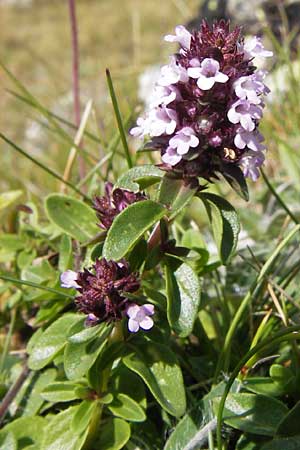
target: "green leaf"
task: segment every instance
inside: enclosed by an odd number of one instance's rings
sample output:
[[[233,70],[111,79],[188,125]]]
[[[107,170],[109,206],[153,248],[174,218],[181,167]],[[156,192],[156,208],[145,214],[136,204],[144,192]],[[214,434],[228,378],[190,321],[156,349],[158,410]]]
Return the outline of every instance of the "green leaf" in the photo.
[[[85,242],[93,238],[99,232],[96,215],[92,208],[81,201],[65,195],[59,194],[50,194],[45,201],[45,208],[48,219],[66,233],[80,242]]]
[[[180,416],[185,412],[186,404],[185,392],[181,370],[174,354],[165,345],[152,342],[146,342],[140,341],[138,347],[134,347],[134,352],[126,356],[123,361],[126,366],[140,376],[146,384],[157,401],[167,412],[176,417]]]
[[[238,166],[231,164],[224,164],[223,167],[222,174],[226,180],[230,185],[235,192],[242,198],[247,201],[249,200],[249,196],[248,187],[244,176],[242,171]]]
[[[104,324],[103,323],[92,327],[84,327],[84,323],[86,319],[87,318],[83,318],[81,322],[76,323],[73,327],[70,328],[69,332],[70,334],[68,338],[68,342],[75,344],[79,344],[87,342],[93,339],[105,329],[106,325]],[[79,332],[75,332],[79,329],[80,330]]]
[[[134,192],[136,193],[158,182],[163,176],[163,172],[155,166],[150,164],[148,165],[143,165],[134,167],[129,170],[124,174],[119,177],[114,186],[114,189],[119,188]]]
[[[130,430],[130,425],[125,421],[121,419],[116,418],[102,426],[100,433],[100,438],[98,442],[97,449],[106,450],[122,450],[130,438],[131,431]]]
[[[9,434],[12,434],[14,438],[17,442],[17,446],[18,450],[30,445],[33,444],[39,445],[41,443],[44,433],[46,422],[44,418],[37,416],[32,417],[23,417],[19,418],[8,424],[0,431],[0,444],[6,439]],[[0,449],[6,450],[2,445]]]
[[[47,260],[43,260],[37,265],[31,265],[23,269],[21,273],[21,279],[27,281],[34,282],[32,283],[42,284],[46,282],[47,281],[54,281],[56,278],[56,272]]]
[[[271,397],[245,393],[238,393],[234,394],[229,394],[226,401],[223,418],[225,423],[233,427],[243,431],[259,435],[272,436],[274,435],[279,424],[288,411],[287,407],[281,402]]]
[[[0,196],[0,211],[12,205],[23,193],[21,190],[12,190],[14,191],[9,191],[1,193]]]
[[[58,269],[61,273],[72,267],[72,243],[71,238],[67,235],[63,235],[61,239],[60,245],[59,248],[59,256]]]
[[[164,447],[164,450],[181,450],[185,448],[190,442],[201,428],[203,421],[203,415],[201,409],[197,407],[197,410],[194,409],[184,416],[178,423],[168,439]]]
[[[112,326],[105,324],[102,328],[102,332],[97,336],[91,340],[81,343],[75,343],[68,342],[65,348],[64,357],[64,367],[66,375],[70,380],[78,379],[85,375],[94,363],[100,353],[104,350],[106,343],[107,338],[112,330]]]
[[[81,398],[76,392],[76,388],[81,386],[81,385],[68,381],[62,382],[57,382],[49,384],[41,393],[41,397],[45,400],[49,402],[55,403],[60,402],[66,402],[74,400]]]
[[[244,381],[243,386],[246,389],[257,394],[261,394],[263,395],[275,397],[279,397],[284,394],[284,390],[278,383],[274,382],[271,378],[267,377],[250,377]]]
[[[124,394],[132,399],[145,409],[146,409],[147,405],[147,401],[146,397],[145,386],[141,378],[137,374],[133,372],[123,365],[119,365],[116,375],[112,381],[112,388],[113,392],[120,393]]]
[[[68,313],[61,317],[53,323],[42,333],[38,337],[32,344],[32,348],[28,349],[30,356],[28,360],[28,367],[33,370],[38,370],[44,367],[55,358],[58,352],[62,350],[66,343],[69,329],[74,323],[82,319],[78,314]]]
[[[46,428],[45,429],[44,438],[40,450],[80,450],[84,444],[88,432],[88,428],[84,433],[79,433],[71,428],[71,425],[74,417],[78,410],[80,405],[76,405],[65,410],[55,415],[50,419]]]
[[[41,393],[45,387],[55,380],[57,373],[56,369],[53,368],[46,370],[42,373],[40,373],[38,377],[35,381],[33,387],[32,387],[24,409],[23,416],[33,416],[38,413],[44,401],[43,397]]]
[[[17,442],[13,434],[14,433],[8,432],[5,437],[4,435],[1,439],[1,435],[0,438],[0,445],[3,450],[18,450],[17,447]]]
[[[221,261],[225,264],[228,263],[234,252],[237,245],[240,226],[237,214],[232,205],[220,196],[210,193],[200,193],[198,196],[203,202],[205,206],[212,226],[214,238],[218,249]]]
[[[282,438],[275,439],[266,444],[262,447],[261,446],[261,450],[299,450],[300,446],[300,435],[297,436]]]
[[[159,202],[165,205],[171,212],[170,218],[173,218],[183,209],[196,193],[198,188],[192,188],[181,180],[171,178],[167,175],[165,175],[161,183],[159,193]]]
[[[296,404],[288,413],[283,419],[280,423],[277,429],[276,433],[277,435],[286,437],[295,436],[299,434],[300,414],[300,402],[299,400]]]
[[[186,337],[192,332],[194,323],[198,313],[201,291],[199,278],[188,264],[182,264],[174,274],[168,265],[165,266],[166,283],[167,297],[168,301],[167,308],[167,312],[168,320],[170,325],[180,337]]]
[[[130,421],[137,422],[142,422],[146,420],[146,416],[144,411],[138,403],[134,400],[125,394],[119,393],[114,398],[113,402],[109,404],[108,408],[114,415]]]
[[[85,400],[83,401],[82,401],[73,417],[72,424],[71,422],[71,427],[74,433],[78,434],[82,433],[87,429],[88,429],[90,422],[94,414],[99,407],[100,406],[96,401],[92,400]]]
[[[129,206],[125,209],[117,216],[108,232],[103,249],[103,257],[109,260],[118,260],[125,256],[134,246],[144,233],[163,217],[167,212],[163,206],[150,200],[146,200],[135,203]]]

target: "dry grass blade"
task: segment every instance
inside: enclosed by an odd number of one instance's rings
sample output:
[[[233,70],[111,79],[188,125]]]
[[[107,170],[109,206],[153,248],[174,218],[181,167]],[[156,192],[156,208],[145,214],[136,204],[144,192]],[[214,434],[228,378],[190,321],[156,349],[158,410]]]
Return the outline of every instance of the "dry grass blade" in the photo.
[[[74,139],[74,143],[75,145],[71,148],[66,165],[63,176],[64,181],[68,180],[70,176],[72,168],[74,164],[78,149],[82,140],[92,108],[92,100],[89,100],[86,106],[78,129]],[[61,186],[61,192],[65,192],[66,188],[66,184],[64,182]]]

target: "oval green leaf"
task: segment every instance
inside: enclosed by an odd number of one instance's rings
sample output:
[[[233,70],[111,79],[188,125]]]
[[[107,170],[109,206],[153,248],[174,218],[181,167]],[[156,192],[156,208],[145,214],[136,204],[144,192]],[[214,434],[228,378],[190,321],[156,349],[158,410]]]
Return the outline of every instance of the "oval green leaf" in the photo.
[[[229,394],[226,401],[223,419],[225,423],[239,430],[255,434],[267,436],[272,436],[274,435],[279,424],[288,411],[287,407],[281,402],[271,397],[244,393],[237,393],[233,394]]]
[[[142,407],[138,403],[128,396],[124,394],[120,393],[115,396],[113,402],[107,407],[115,416],[120,417],[127,420],[135,422],[142,422],[146,420],[146,416],[144,411]]]
[[[205,205],[212,227],[214,237],[219,253],[220,258],[223,264],[228,263],[231,257],[232,257],[237,245],[240,228],[239,220],[236,212],[232,205],[220,196],[210,193],[202,193],[198,195]]]
[[[47,216],[52,223],[53,223],[63,231],[80,242],[85,242],[93,238],[99,231],[99,227],[96,225],[97,221],[96,215],[92,208],[81,201],[69,196],[58,194],[50,194],[45,201],[45,208]]]
[[[184,263],[174,273],[167,264],[165,267],[167,298],[167,313],[169,324],[180,337],[186,337],[192,332],[194,323],[198,313],[200,301],[201,291],[199,278],[190,266]]]
[[[167,175],[165,175],[160,185],[159,194],[159,202],[163,204],[168,207],[171,211],[170,219],[174,218],[188,203],[196,193],[198,188],[192,188],[184,183],[182,180],[171,178]]]
[[[125,209],[117,216],[108,232],[103,249],[103,257],[109,260],[118,260],[125,256],[134,246],[144,233],[163,217],[168,211],[161,205],[150,200],[144,200],[136,203],[129,206]]]
[[[75,343],[68,342],[65,348],[64,357],[64,368],[68,379],[72,380],[79,379],[85,375],[92,366],[96,360],[99,354],[104,350],[106,343],[107,338],[111,331],[112,327],[111,325],[106,325],[103,329],[101,333],[91,340],[81,343]]]
[[[122,450],[130,438],[131,433],[130,426],[127,422],[118,418],[116,418],[102,426],[100,433],[100,438],[97,444],[96,448],[103,450]]]
[[[184,387],[182,373],[175,356],[165,345],[152,342],[139,342],[139,346],[134,348],[134,352],[126,356],[123,361],[126,366],[140,376],[146,384],[157,401],[169,414],[178,417],[184,414],[186,407],[186,400]]]
[[[69,328],[81,318],[78,314],[68,313],[61,317],[53,323],[33,341],[28,349],[30,356],[28,360],[28,367],[33,370],[38,370],[44,367],[55,358],[58,352],[62,350],[66,343]]]
[[[119,188],[131,191],[136,193],[140,190],[142,190],[158,182],[163,176],[163,172],[155,166],[150,164],[148,165],[143,165],[134,167],[129,170],[124,174],[119,177],[114,186],[114,189]]]

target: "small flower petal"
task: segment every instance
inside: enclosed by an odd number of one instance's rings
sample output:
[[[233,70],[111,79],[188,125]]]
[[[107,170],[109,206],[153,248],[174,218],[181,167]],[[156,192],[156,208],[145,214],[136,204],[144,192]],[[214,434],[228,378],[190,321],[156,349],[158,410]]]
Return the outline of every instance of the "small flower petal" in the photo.
[[[77,272],[71,270],[67,270],[60,275],[61,287],[66,288],[75,288],[75,289],[80,287],[76,281],[78,276]]]

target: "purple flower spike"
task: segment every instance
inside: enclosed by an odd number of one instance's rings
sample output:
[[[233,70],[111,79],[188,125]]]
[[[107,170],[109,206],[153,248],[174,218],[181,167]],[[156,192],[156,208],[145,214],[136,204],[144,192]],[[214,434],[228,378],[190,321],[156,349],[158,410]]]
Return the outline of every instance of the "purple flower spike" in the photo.
[[[95,197],[93,201],[93,206],[96,212],[96,214],[100,222],[99,226],[103,229],[108,230],[112,224],[115,217],[123,210],[128,206],[139,201],[147,199],[145,195],[141,193],[136,193],[125,190],[119,188],[113,189],[113,183],[107,182],[105,186],[105,195],[102,197]]]
[[[162,67],[161,74],[158,79],[154,97],[144,117],[137,120],[137,126],[131,130],[131,134],[138,137],[150,137],[149,147],[161,150],[161,168],[171,173],[174,177],[184,179],[186,183],[197,187],[199,176],[210,182],[228,169],[228,162],[241,168],[246,176],[256,179],[258,175],[258,168],[262,163],[263,139],[258,130],[264,107],[264,96],[270,92],[264,82],[266,71],[257,70],[254,64],[254,57],[270,57],[273,53],[265,49],[260,39],[256,37],[245,43],[238,27],[231,31],[228,22],[221,20],[216,22],[210,27],[206,21],[202,22],[200,29],[190,32],[181,26],[176,27],[176,35],[167,35],[166,40],[170,42],[178,42],[181,47],[178,53],[172,56],[169,64]],[[253,156],[251,152],[260,153]]]
[[[137,332],[141,328],[145,330],[148,330],[152,328],[154,323],[152,318],[150,316],[154,315],[154,306],[151,304],[145,304],[141,306],[135,304],[131,304],[127,309],[127,314],[129,318],[128,324],[128,328],[130,332]]]
[[[87,315],[86,326],[92,326],[104,321],[109,322],[121,320],[124,315],[125,315],[130,302],[126,294],[136,292],[141,286],[136,274],[130,272],[129,265],[125,260],[121,262],[108,261],[103,258],[100,260],[96,260],[94,265],[90,270],[85,269],[77,274],[78,290],[80,295],[75,298],[75,302],[79,311]]]
[[[68,271],[63,272],[60,276],[61,287],[66,288],[74,288],[76,289],[80,287],[77,282],[77,276],[78,276],[77,272],[70,270],[66,270]]]

